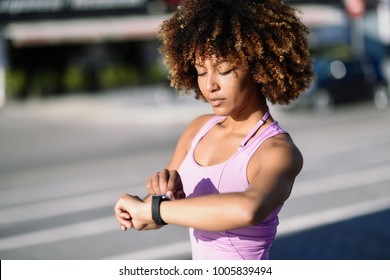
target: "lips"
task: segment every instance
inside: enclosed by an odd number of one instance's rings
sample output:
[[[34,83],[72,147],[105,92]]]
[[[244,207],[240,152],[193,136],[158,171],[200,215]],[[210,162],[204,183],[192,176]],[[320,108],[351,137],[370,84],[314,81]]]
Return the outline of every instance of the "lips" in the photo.
[[[211,106],[216,107],[220,106],[223,102],[225,100],[223,99],[220,98],[216,99],[210,99],[209,102],[211,105]]]

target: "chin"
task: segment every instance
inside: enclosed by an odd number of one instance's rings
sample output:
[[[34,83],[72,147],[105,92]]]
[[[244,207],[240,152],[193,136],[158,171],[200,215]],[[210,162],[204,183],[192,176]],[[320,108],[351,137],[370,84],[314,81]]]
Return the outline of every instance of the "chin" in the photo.
[[[215,113],[215,115],[221,116],[225,116],[229,115],[229,112],[221,108],[215,107],[212,108],[214,113]]]

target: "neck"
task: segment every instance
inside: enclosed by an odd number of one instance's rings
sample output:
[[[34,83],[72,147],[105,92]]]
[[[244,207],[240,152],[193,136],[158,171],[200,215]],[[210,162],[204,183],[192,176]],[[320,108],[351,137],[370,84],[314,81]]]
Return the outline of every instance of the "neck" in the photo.
[[[245,114],[241,114],[234,116],[228,116],[222,124],[225,128],[229,128],[232,131],[242,131],[245,133],[258,123],[264,116],[268,111],[268,107],[266,105],[250,113]]]

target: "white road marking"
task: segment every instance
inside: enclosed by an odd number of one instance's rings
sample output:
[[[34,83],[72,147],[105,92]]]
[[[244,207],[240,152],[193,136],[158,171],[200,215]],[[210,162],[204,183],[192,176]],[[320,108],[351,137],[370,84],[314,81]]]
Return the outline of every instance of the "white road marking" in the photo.
[[[294,188],[292,193],[291,198],[294,198],[319,194],[327,192],[331,192],[343,189],[351,189],[356,187],[360,187],[366,185],[370,185],[377,184],[383,182],[390,181],[390,165],[383,165],[385,166],[369,168],[359,171],[354,170],[350,172],[344,172],[340,174],[336,174],[329,176],[322,176],[319,178],[307,179],[306,177],[304,180],[295,182],[296,188]]]
[[[188,241],[177,242],[164,245],[156,247],[143,250],[130,252],[126,254],[117,255],[113,256],[110,256],[104,259],[111,260],[144,260],[161,259],[173,257],[186,254],[191,255],[191,247],[189,239]]]
[[[101,192],[95,194],[81,195],[74,197],[61,199],[57,199],[19,206],[6,208],[7,209],[0,210],[0,226],[10,223],[29,221],[36,219],[47,218],[67,214],[76,213],[82,211],[92,210],[104,207],[112,207],[112,213],[114,216],[114,206],[120,195],[122,195],[123,191],[117,190]]]
[[[75,238],[79,238],[93,235],[112,231],[120,229],[114,216],[93,220],[86,222],[82,222],[69,225],[27,233],[21,234],[0,239],[0,250],[10,250],[30,246],[40,245]]]

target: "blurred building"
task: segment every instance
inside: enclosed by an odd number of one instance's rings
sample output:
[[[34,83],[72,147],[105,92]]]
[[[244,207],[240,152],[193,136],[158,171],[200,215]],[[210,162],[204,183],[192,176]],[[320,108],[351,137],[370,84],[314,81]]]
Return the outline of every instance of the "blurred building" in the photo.
[[[0,105],[4,103],[6,90],[7,95],[18,98],[26,98],[32,95],[62,94],[74,91],[96,92],[102,89],[125,86],[142,83],[162,82],[166,74],[159,58],[155,33],[158,26],[176,8],[180,1],[176,0],[0,0]]]
[[[66,94],[76,91],[98,92],[102,89],[146,83],[166,83],[166,73],[157,50],[158,44],[155,35],[156,28],[183,0],[0,0],[0,106],[5,103],[5,95],[15,98],[26,98],[32,95]],[[344,40],[351,32],[347,24],[351,18],[345,10],[344,0],[286,1],[293,5],[299,5],[303,12],[302,18],[313,30],[319,26],[340,26],[348,28],[324,29],[315,31],[310,39],[311,46],[322,45],[324,41]],[[365,27],[365,31],[373,41],[382,43],[386,46],[390,46],[390,0],[366,0],[364,14],[369,20],[370,24]],[[328,9],[318,8],[317,4],[326,4]]]

